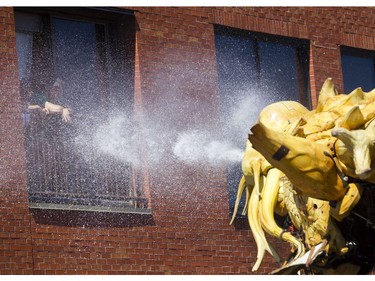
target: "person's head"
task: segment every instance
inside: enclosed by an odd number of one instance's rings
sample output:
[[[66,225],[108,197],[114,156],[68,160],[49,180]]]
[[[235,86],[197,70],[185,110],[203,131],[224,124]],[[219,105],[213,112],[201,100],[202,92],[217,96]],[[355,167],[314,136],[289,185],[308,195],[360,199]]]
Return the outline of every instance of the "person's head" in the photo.
[[[61,95],[62,91],[62,80],[59,78],[57,78],[51,88],[49,98],[53,100],[54,99],[58,98]]]

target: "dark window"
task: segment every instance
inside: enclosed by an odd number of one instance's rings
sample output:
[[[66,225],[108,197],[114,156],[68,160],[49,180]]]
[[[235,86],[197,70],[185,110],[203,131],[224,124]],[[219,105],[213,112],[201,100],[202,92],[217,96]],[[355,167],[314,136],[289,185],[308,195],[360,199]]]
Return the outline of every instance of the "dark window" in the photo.
[[[309,75],[309,42],[305,40],[268,35],[229,28],[220,26],[215,26],[215,39],[222,116],[224,121],[235,111],[239,101],[251,98],[252,102],[247,110],[250,115],[243,129],[244,139],[231,140],[245,149],[246,135],[251,125],[256,119],[261,109],[268,104],[281,100],[296,100],[310,108],[308,83]],[[237,164],[228,167],[228,174],[227,179],[229,194],[229,204],[232,212],[234,205],[238,183],[242,175],[241,166]],[[238,111],[239,115],[244,111]]]
[[[74,102],[81,112],[86,111],[93,107],[100,106],[100,94],[105,96],[105,92],[101,94],[100,82],[102,73],[100,62],[105,59],[105,53],[99,47],[105,37],[104,25],[92,23],[52,17],[51,21],[55,71],[57,76],[69,82],[66,86],[66,90],[63,95],[69,103]]]
[[[344,92],[348,94],[356,88],[361,87],[363,91],[368,92],[375,88],[375,52],[371,51],[364,50],[345,47],[341,47],[341,59],[343,75],[344,83]]]
[[[133,16],[121,10],[114,11],[85,8],[18,8],[15,12],[17,48],[25,133],[28,175],[29,197],[30,204],[64,204],[103,207],[138,208],[147,208],[147,200],[138,179],[139,175],[130,162],[117,160],[99,151],[91,139],[81,137],[85,132],[90,133],[102,122],[104,124],[114,110],[128,113],[126,117],[131,121],[132,115],[134,88],[134,42],[135,36]],[[71,122],[64,122],[61,114],[52,112],[47,114],[40,109],[31,108],[39,106],[43,108],[46,100],[62,106],[70,111]],[[50,88],[57,80],[63,91],[56,97],[51,94]]]

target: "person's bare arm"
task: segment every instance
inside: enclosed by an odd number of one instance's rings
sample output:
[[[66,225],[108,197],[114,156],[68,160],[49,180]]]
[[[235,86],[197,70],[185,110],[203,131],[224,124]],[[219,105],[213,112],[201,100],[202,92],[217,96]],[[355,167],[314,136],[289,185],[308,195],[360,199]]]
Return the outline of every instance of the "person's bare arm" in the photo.
[[[42,108],[38,105],[29,105],[28,108],[30,110],[38,109],[42,110]]]
[[[66,122],[70,121],[71,120],[70,116],[70,112],[69,112],[68,108],[66,108],[60,105],[54,104],[50,102],[47,101],[45,104],[45,108],[47,113],[51,112],[62,113],[63,120]]]

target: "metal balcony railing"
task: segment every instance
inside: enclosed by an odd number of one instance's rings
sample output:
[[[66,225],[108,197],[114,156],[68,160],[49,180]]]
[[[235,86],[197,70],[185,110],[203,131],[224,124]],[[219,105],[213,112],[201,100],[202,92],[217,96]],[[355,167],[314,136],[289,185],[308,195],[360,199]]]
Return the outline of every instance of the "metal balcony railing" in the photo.
[[[100,153],[96,151],[94,146],[89,142],[84,144],[85,150],[84,155],[74,141],[80,132],[77,126],[73,123],[62,122],[61,114],[51,114],[47,115],[42,112],[31,112],[25,125],[25,140],[28,175],[29,199],[30,203],[44,203],[95,206],[135,208],[147,208],[148,201],[144,196],[143,189],[137,184],[136,172],[130,164],[121,162]]]

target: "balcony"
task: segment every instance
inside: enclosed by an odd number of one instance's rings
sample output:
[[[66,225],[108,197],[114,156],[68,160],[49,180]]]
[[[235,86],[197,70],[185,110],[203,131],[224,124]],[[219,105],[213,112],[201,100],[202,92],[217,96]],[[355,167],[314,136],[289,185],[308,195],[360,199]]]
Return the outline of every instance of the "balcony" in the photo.
[[[129,164],[114,159],[97,151],[92,142],[78,143],[79,137],[82,132],[82,124],[75,122],[68,123],[63,121],[60,114],[46,114],[40,111],[33,111],[25,115],[25,142],[28,172],[29,208],[67,210],[138,213],[149,213],[148,200],[144,195],[137,171]],[[88,120],[83,126],[92,126]]]

